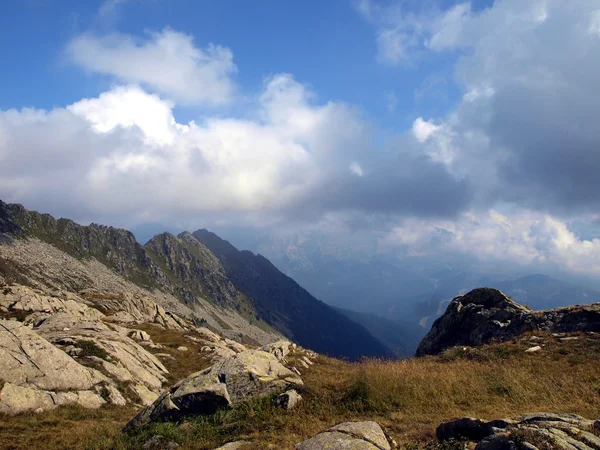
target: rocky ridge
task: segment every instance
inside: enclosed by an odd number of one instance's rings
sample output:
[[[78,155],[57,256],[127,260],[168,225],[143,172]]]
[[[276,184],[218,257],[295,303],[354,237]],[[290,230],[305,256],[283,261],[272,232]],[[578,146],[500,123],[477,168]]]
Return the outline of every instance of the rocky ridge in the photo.
[[[499,290],[490,288],[479,288],[456,297],[451,301],[444,314],[435,321],[431,329],[423,339],[417,349],[416,356],[438,354],[448,348],[456,346],[477,346],[496,341],[504,341],[529,331],[549,331],[561,333],[579,331],[600,331],[600,303],[588,305],[578,305],[542,311],[533,311],[515,302]]]

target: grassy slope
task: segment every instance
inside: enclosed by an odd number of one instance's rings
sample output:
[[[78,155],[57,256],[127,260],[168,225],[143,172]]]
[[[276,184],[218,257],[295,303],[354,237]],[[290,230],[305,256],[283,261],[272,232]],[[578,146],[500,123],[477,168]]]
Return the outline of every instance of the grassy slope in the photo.
[[[225,442],[244,437],[255,441],[250,448],[270,448],[290,449],[298,442],[340,421],[371,419],[383,424],[400,444],[424,443],[433,439],[436,426],[442,421],[461,416],[472,416],[493,419],[533,411],[570,412],[596,419],[600,414],[600,335],[581,334],[579,340],[563,342],[551,336],[544,336],[545,349],[538,353],[523,353],[533,344],[524,338],[508,343],[469,350],[453,349],[439,356],[392,362],[374,360],[352,363],[323,357],[303,375],[306,386],[303,392],[304,402],[295,410],[288,412],[273,409],[267,400],[257,401],[208,417],[198,418],[182,424],[155,424],[134,437],[123,436],[118,431],[133,414],[132,410],[108,408],[95,411],[66,408],[52,412],[3,418],[0,422],[0,448],[57,449],[61,448],[124,449],[141,448],[140,443],[154,434],[160,434],[178,441],[184,449],[212,449]]]

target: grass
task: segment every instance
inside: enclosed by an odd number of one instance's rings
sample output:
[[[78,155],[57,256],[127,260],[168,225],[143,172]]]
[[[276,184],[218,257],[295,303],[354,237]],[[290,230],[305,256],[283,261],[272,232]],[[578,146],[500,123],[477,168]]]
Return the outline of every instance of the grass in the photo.
[[[210,361],[206,354],[200,351],[203,346],[184,337],[186,334],[193,335],[193,332],[182,332],[175,330],[167,329],[155,324],[142,324],[131,327],[147,332],[150,336],[153,342],[162,344],[164,348],[158,349],[154,349],[147,347],[144,348],[152,353],[167,354],[172,358],[167,358],[160,356],[157,357],[163,364],[169,372],[166,376],[170,384],[180,380],[193,373],[203,369],[210,365]],[[189,351],[180,351],[176,349],[181,346],[187,347]]]
[[[104,449],[135,449],[153,434],[160,434],[181,444],[182,449],[213,449],[231,440],[246,439],[253,441],[251,448],[269,448],[292,449],[295,444],[341,421],[374,420],[383,425],[403,449],[452,450],[461,448],[462,443],[438,444],[434,440],[436,426],[444,421],[463,416],[497,419],[535,411],[576,413],[588,418],[596,419],[600,410],[600,366],[597,362],[600,355],[600,336],[580,334],[580,340],[561,342],[549,335],[543,335],[544,349],[537,353],[523,353],[530,345],[527,339],[474,349],[453,349],[439,356],[399,361],[384,361],[368,359],[358,363],[353,363],[322,357],[303,374],[305,385],[301,391],[304,401],[293,411],[284,411],[272,407],[269,398],[242,404],[233,409],[205,417],[198,417],[183,423],[154,424],[143,429],[135,436],[125,436],[118,431],[133,414],[121,414],[111,408],[89,413],[96,418],[84,417],[71,446],[65,445],[65,436],[49,437],[51,427],[61,427],[65,418],[60,410],[33,416],[39,420],[30,423],[31,429],[20,427],[21,416],[5,419],[0,426],[0,449],[4,442],[25,442],[22,434],[29,436],[26,445],[5,448],[53,449],[60,447],[51,440],[62,440],[63,448]],[[36,444],[32,436],[44,432],[43,444]],[[95,439],[85,433],[102,431]]]

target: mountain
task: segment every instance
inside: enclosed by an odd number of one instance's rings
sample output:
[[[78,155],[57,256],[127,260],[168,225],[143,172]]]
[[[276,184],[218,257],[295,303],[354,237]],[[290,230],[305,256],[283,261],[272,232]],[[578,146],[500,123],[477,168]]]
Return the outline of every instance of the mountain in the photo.
[[[394,353],[395,357],[404,358],[412,356],[415,352],[420,341],[426,333],[425,329],[414,323],[406,321],[397,321],[374,314],[364,313],[341,308],[334,308],[343,314],[353,321],[365,327],[368,331]]]
[[[496,287],[521,304],[525,304],[535,310],[552,308],[577,304],[586,304],[600,301],[600,292],[590,288],[580,286],[540,274],[535,274],[495,283]]]
[[[241,252],[215,235],[204,230],[193,233],[184,232],[176,236],[167,232],[157,235],[141,246],[130,231],[94,224],[82,226],[68,219],[56,219],[49,215],[27,210],[22,205],[0,203],[0,281],[17,282],[33,287],[44,286],[75,292],[89,290],[138,292],[169,311],[193,322],[205,324],[227,337],[251,343],[266,343],[283,334],[304,346],[329,355],[354,358],[365,355],[390,357],[390,352],[363,327],[314,298],[294,281],[280,272],[264,257],[247,252]]]
[[[364,328],[324,303],[316,299],[292,279],[281,272],[265,257],[246,251],[239,251],[227,241],[223,240],[213,233],[203,229],[192,234],[219,259],[229,278],[239,290],[247,295],[259,315],[268,323],[288,337],[302,345],[319,352],[356,358],[362,355],[389,356],[390,352]]]

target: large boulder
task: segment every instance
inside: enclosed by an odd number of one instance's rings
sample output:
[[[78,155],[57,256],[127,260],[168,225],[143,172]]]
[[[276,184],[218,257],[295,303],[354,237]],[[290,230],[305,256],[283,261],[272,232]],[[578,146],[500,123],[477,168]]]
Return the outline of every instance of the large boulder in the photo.
[[[85,408],[89,408],[93,409],[98,408],[107,402],[98,393],[89,390],[62,392],[47,391],[33,388],[26,386],[20,386],[9,383],[5,383],[0,392],[0,413],[7,414],[16,414],[31,411],[40,411],[52,409],[62,405],[76,404]]]
[[[85,390],[89,389],[98,382],[93,371],[79,364],[68,355],[54,346],[45,339],[28,327],[17,321],[0,321],[0,373],[0,380],[17,385],[28,385],[39,389],[52,390]]]
[[[528,331],[553,331],[562,332],[585,331],[600,331],[600,303],[584,306],[573,306],[544,311],[533,311],[515,302],[500,291],[492,288],[478,288],[455,298],[451,301],[444,314],[435,321],[431,329],[423,339],[417,349],[416,356],[437,354],[452,346],[477,346],[494,341],[504,341]]]
[[[290,387],[303,386],[302,379],[281,364],[274,355],[260,350],[246,350],[221,361],[206,369],[193,374],[177,383],[159,397],[154,403],[143,410],[126,425],[125,432],[151,422],[178,420],[186,416],[211,414],[219,410],[250,399],[284,391]]]
[[[463,418],[444,423],[439,426],[436,433],[439,440],[443,441],[451,439],[472,441],[477,443],[476,450],[532,450],[537,448],[534,443],[545,442],[553,448],[564,450],[595,450],[600,449],[600,437],[593,434],[594,422],[577,415],[569,414],[534,413],[536,414],[525,414],[514,418],[489,421],[471,418]]]
[[[296,450],[320,450],[324,449],[333,450],[390,450],[396,447],[395,443],[385,432],[380,425],[372,421],[367,421],[363,422],[348,422],[339,424],[309,439],[304,441],[296,446]]]

